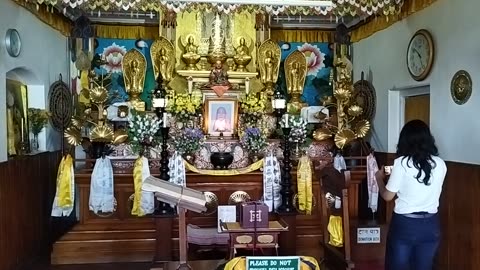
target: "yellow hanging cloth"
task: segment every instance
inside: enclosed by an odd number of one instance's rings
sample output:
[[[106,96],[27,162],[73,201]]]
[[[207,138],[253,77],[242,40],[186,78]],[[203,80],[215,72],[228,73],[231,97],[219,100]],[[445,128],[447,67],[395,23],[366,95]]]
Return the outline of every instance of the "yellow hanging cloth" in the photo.
[[[336,247],[343,247],[343,232],[342,221],[342,217],[338,216],[335,216],[331,215],[329,219],[329,223],[328,224],[327,229],[330,235],[330,237],[329,244]]]
[[[133,206],[131,212],[132,215],[137,216],[144,216],[145,214],[141,208],[142,185],[143,181],[142,176],[143,162],[143,158],[141,155],[135,162],[133,173],[134,183],[134,195]]]
[[[300,158],[298,167],[297,172],[297,180],[298,200],[299,210],[303,212],[304,211],[306,215],[311,215],[312,207],[313,202],[312,201],[313,196],[312,183],[312,166],[311,161],[308,156],[305,155]]]
[[[71,168],[73,165],[73,160],[70,154],[66,155],[68,156],[63,157],[59,166],[57,177],[58,202],[58,207],[65,208],[72,207],[74,200],[72,192],[72,177]]]

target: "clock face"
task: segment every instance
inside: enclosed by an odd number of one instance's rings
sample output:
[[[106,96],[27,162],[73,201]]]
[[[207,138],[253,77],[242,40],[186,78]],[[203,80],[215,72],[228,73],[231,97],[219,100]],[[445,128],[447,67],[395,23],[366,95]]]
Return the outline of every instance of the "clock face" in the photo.
[[[8,52],[10,56],[15,57],[19,56],[21,51],[21,41],[20,36],[17,30],[13,29],[8,29],[7,32],[5,39],[5,44],[7,51]]]
[[[416,33],[410,42],[407,53],[407,63],[408,69],[412,77],[417,81],[425,79],[429,73],[431,69],[433,61],[433,42],[431,37],[429,33],[424,30],[420,30],[420,31]]]

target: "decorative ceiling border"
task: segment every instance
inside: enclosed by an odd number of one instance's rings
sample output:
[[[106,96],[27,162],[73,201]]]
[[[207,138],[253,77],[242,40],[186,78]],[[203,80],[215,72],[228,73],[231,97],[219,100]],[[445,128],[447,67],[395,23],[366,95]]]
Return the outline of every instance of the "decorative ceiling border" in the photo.
[[[114,10],[128,12],[158,12],[161,10],[167,10],[177,12],[200,10],[207,12],[212,12],[233,13],[246,11],[256,13],[264,13],[272,15],[286,14],[293,15],[319,15],[336,17],[370,15],[382,15],[389,16],[397,14],[401,11],[403,4],[405,0],[333,0],[329,1],[313,0],[187,0],[91,0],[25,0],[23,1],[41,4],[45,4],[55,6],[65,10],[69,8],[78,9],[88,12],[97,12],[100,16],[102,11],[110,11]]]

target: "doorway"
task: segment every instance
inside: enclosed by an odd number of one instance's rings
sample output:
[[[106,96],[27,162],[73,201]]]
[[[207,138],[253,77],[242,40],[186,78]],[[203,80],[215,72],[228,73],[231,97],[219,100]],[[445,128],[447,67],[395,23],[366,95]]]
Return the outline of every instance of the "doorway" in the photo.
[[[410,96],[405,96],[404,123],[406,123],[412,120],[417,120],[415,119],[421,120],[428,125],[430,124],[430,94],[422,94],[424,95]]]
[[[399,134],[405,123],[411,120],[420,119],[429,125],[430,121],[430,85],[418,85],[416,86],[404,87],[391,89],[388,94],[388,144],[387,148],[389,153],[395,153]]]

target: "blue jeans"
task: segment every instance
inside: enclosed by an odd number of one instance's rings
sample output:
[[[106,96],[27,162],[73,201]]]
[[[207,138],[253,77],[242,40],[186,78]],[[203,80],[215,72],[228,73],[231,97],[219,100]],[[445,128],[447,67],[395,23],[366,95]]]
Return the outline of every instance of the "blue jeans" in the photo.
[[[433,270],[433,263],[440,241],[440,224],[438,214],[425,218],[413,218],[394,213],[391,222],[387,238],[387,243],[385,261],[385,270]]]

